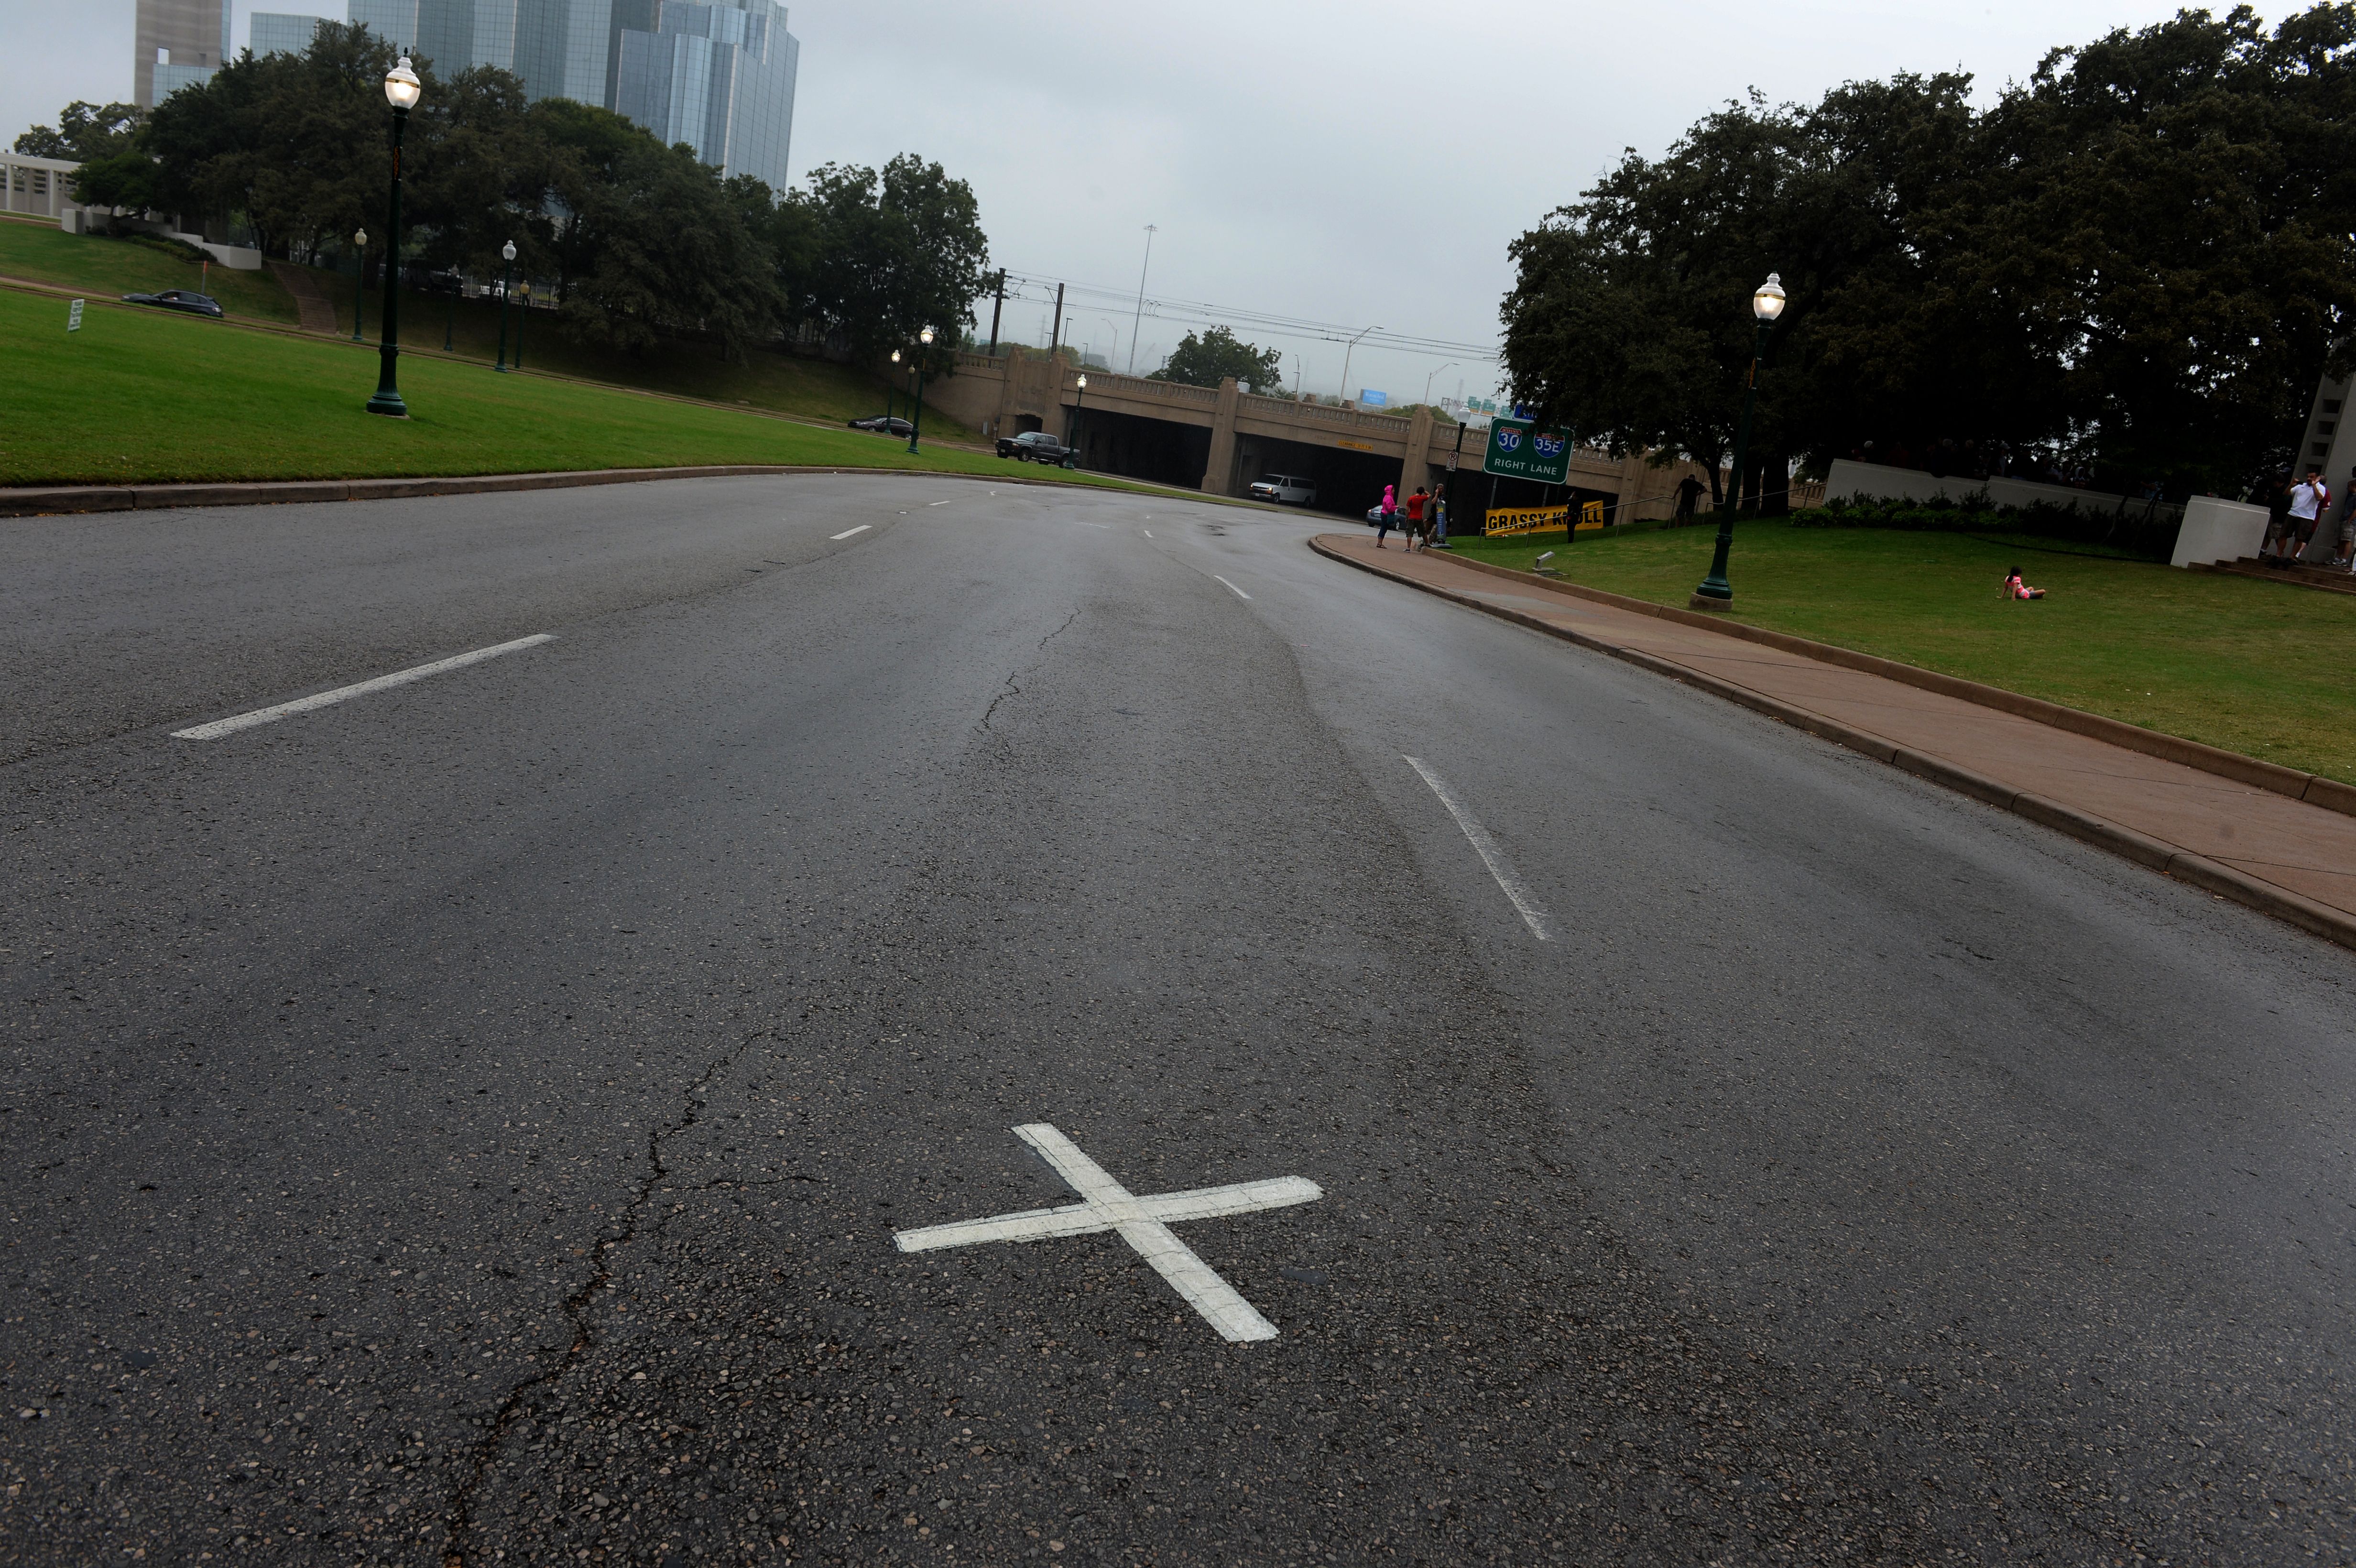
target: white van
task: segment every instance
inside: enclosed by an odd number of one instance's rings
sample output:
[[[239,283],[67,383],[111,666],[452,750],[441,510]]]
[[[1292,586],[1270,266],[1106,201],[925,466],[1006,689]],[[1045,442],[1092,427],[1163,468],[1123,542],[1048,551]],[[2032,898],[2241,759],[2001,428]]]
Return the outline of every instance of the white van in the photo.
[[[1248,488],[1250,498],[1279,504],[1310,506],[1315,504],[1316,493],[1314,487],[1304,478],[1281,475],[1269,475],[1252,483]]]

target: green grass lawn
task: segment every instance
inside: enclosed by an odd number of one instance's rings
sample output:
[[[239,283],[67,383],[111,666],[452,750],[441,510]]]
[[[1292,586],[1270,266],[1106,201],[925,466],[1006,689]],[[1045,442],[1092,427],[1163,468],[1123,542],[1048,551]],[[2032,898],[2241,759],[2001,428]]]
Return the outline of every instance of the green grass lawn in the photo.
[[[899,467],[1038,477],[1044,471],[980,453],[937,446],[911,460],[901,441],[576,382],[495,373],[482,365],[436,357],[403,357],[400,381],[413,417],[404,421],[365,413],[380,363],[375,350],[342,341],[244,331],[210,320],[93,301],[80,332],[68,336],[66,302],[49,296],[0,288],[0,485],[459,475],[537,470],[732,464]],[[1056,474],[1070,482],[1129,487],[1108,476]]]
[[[2356,598],[2140,561],[2060,552],[2050,541],[2016,541],[1954,534],[1810,528],[1762,520],[1739,527],[1730,568],[1738,620],[2004,688],[2356,784]],[[1524,571],[1547,549],[1569,580],[1681,609],[1708,568],[1716,529],[1704,526],[1614,537],[1585,533],[1568,546],[1561,532],[1516,540],[1454,539],[1459,554]],[[1997,594],[2007,568],[2016,565],[2051,597],[2033,603],[2007,603]]]
[[[668,344],[637,356],[586,349],[558,332],[551,312],[533,310],[523,324],[525,364],[534,370],[771,411],[831,423],[885,411],[885,384],[863,370],[821,359],[755,349],[744,365],[724,360],[714,347]],[[103,236],[67,235],[51,222],[0,219],[0,274],[89,291],[95,298],[198,285],[205,269],[146,244]],[[496,303],[403,292],[402,334],[405,346],[436,354],[448,340],[456,355],[491,364],[499,353],[499,321]],[[293,325],[300,319],[296,303],[270,272],[236,272],[215,264],[206,287],[234,320]],[[337,312],[341,334],[352,331],[355,280],[352,275],[314,271]],[[926,400],[925,432],[948,441],[980,442],[978,434]],[[371,338],[381,330],[382,294],[374,289],[368,294],[364,325]],[[894,410],[905,417],[906,388],[902,384],[894,396]]]
[[[269,272],[240,272],[217,264],[209,269],[157,248],[128,240],[66,234],[51,220],[0,219],[0,275],[53,283],[112,299],[129,293],[155,293],[177,287],[209,293],[233,318],[292,325],[299,319],[295,303]]]

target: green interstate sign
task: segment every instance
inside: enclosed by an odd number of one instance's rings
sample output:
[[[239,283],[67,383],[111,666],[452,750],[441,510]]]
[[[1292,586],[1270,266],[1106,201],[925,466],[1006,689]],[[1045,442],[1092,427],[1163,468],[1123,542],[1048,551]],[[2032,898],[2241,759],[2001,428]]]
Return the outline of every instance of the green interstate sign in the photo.
[[[1570,445],[1569,438],[1558,432],[1534,430],[1527,421],[1498,418],[1492,421],[1483,471],[1493,475],[1519,478],[1547,484],[1566,485]]]

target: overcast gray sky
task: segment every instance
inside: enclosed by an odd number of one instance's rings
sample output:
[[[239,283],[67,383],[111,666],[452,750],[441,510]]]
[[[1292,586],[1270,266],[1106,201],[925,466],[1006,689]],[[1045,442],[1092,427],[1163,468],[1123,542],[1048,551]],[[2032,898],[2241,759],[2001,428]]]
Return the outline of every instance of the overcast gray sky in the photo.
[[[1633,147],[1656,154],[1698,116],[1755,86],[1773,101],[1806,99],[1844,80],[1956,68],[1974,73],[1985,96],[2029,73],[2045,50],[2172,15],[2160,0],[2016,0],[1954,5],[1656,0],[1643,5],[1502,0],[1489,4],[1199,0],[1191,5],[810,3],[790,11],[802,50],[792,157],[797,175],[831,160],[873,165],[905,150],[937,160],[974,186],[996,261],[1018,272],[1076,280],[1121,298],[1087,297],[1066,335],[1126,363],[1146,224],[1157,224],[1147,296],[1494,347],[1499,300],[1511,282],[1505,246]],[[0,0],[0,126],[8,137],[72,100],[130,97],[134,0]],[[1385,389],[1395,401],[1491,388],[1494,364],[1360,347],[1348,364],[1352,386]],[[1311,390],[1343,389],[1341,344],[1240,326],[1242,336],[1283,348]],[[1137,336],[1141,368],[1177,341],[1186,324],[1148,318]],[[1009,304],[1008,336],[1041,340],[1046,306]],[[264,0],[261,9],[344,14],[336,0]],[[235,41],[242,47],[252,0],[236,0]]]

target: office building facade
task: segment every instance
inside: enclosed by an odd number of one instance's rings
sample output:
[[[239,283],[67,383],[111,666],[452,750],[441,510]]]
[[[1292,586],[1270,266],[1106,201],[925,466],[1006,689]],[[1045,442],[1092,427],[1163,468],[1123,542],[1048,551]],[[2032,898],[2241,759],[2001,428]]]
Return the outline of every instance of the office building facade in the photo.
[[[612,109],[647,128],[667,144],[686,143],[726,175],[750,174],[779,188],[786,184],[799,44],[786,29],[787,10],[775,0],[349,0],[348,18],[451,75],[474,66],[495,66],[515,73],[531,99],[560,97]]]
[[[786,10],[772,0],[661,0],[651,28],[620,30],[614,108],[668,144],[689,143],[701,159],[730,175],[749,174],[779,189],[786,184],[799,43],[785,29]]]
[[[250,17],[248,48],[257,59],[282,53],[298,54],[307,50],[323,18],[316,16],[254,13]]]
[[[178,88],[209,79],[231,53],[230,0],[137,0],[134,27],[134,101],[149,109]]]

